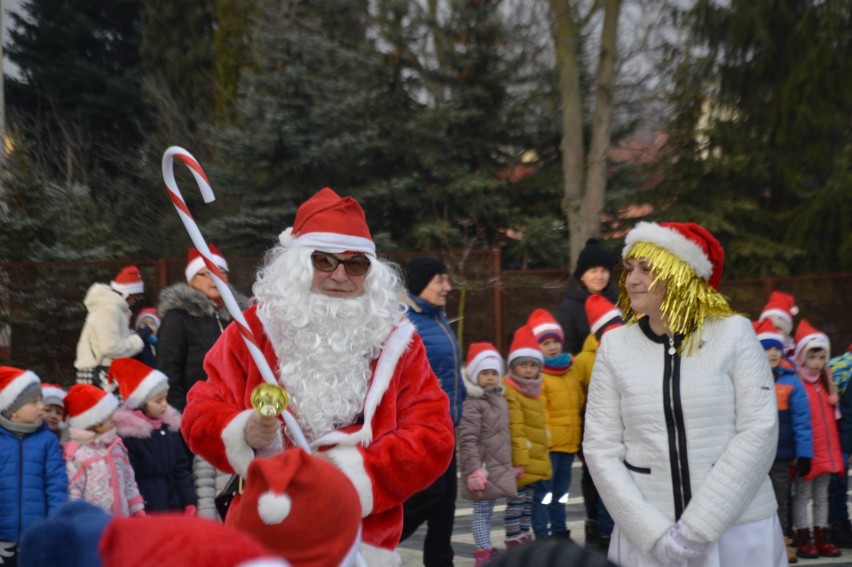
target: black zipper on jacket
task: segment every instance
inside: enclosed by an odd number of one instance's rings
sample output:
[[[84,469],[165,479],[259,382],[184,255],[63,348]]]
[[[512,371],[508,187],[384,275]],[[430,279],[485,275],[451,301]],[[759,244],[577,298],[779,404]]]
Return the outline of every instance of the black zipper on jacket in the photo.
[[[687,441],[680,387],[680,356],[677,352],[683,337],[658,336],[651,330],[646,318],[642,318],[640,327],[651,340],[662,344],[664,356],[663,391],[664,413],[665,417],[669,450],[669,461],[671,472],[675,519],[678,520],[691,499],[691,486],[689,469]]]

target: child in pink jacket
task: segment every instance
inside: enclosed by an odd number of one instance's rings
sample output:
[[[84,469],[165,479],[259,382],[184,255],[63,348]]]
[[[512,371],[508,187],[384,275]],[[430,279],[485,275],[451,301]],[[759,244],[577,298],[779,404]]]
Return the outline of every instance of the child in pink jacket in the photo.
[[[66,468],[69,481],[69,496],[71,500],[81,499],[97,505],[116,516],[144,516],[144,506],[129,459],[127,451],[113,424],[112,416],[118,407],[118,400],[111,394],[89,384],[77,384],[70,388],[65,399],[65,411],[69,421],[70,441],[65,443]]]

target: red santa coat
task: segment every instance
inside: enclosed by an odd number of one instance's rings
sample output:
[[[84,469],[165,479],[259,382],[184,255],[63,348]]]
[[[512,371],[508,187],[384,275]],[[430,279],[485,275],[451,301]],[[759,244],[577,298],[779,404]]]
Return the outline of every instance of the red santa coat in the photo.
[[[402,504],[411,495],[427,487],[447,470],[454,448],[454,435],[448,400],[429,365],[423,344],[412,325],[403,318],[385,343],[382,354],[372,364],[372,377],[364,408],[365,424],[347,427],[324,437],[326,454],[353,483],[362,502],[362,542],[378,549],[379,555],[396,548],[402,531]],[[236,326],[231,324],[210,351],[203,363],[208,379],[199,382],[190,390],[182,422],[183,433],[191,449],[219,469],[244,475],[256,452],[246,444],[244,437],[245,424],[253,410],[250,401],[251,391],[263,381]],[[279,368],[274,350],[253,305],[245,313],[247,322],[271,368]],[[282,435],[277,446],[269,447],[269,453],[283,449],[288,436]],[[231,506],[239,506],[238,496]]]

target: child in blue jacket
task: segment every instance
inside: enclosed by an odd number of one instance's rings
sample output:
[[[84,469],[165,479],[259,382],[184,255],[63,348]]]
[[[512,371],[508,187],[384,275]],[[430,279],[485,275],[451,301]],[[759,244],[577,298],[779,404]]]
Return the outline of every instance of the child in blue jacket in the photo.
[[[165,511],[179,511],[195,516],[197,509],[197,501],[192,473],[192,460],[180,434],[180,413],[167,403],[168,379],[165,374],[131,358],[121,358],[113,361],[110,367],[110,377],[118,382],[124,404],[113,416],[117,431],[126,446],[139,490],[144,500],[146,512]]]
[[[17,565],[17,548],[23,532],[32,525],[56,512],[67,500],[67,475],[61,447],[58,439],[43,421],[43,407],[40,380],[33,372],[0,365],[0,562],[4,565]]]
[[[790,524],[790,482],[793,475],[804,476],[808,474],[813,453],[811,420],[808,398],[803,386],[797,375],[795,365],[783,356],[784,336],[768,318],[754,324],[755,331],[765,351],[774,376],[776,393],[778,403],[779,425],[778,447],[775,460],[770,472],[770,476],[778,504],[778,513],[784,534],[787,547],[788,561],[797,562],[796,553],[792,546],[792,528]]]

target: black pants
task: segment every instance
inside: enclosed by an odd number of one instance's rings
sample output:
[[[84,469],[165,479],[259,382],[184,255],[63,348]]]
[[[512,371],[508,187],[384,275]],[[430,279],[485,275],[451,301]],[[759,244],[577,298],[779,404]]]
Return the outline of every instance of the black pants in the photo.
[[[427,532],[423,547],[423,564],[428,567],[444,567],[453,565],[454,552],[451,543],[452,538],[457,490],[456,456],[454,451],[452,459],[447,471],[425,490],[415,494],[405,502],[403,508],[404,516],[401,540],[405,540],[425,522],[427,523]]]

